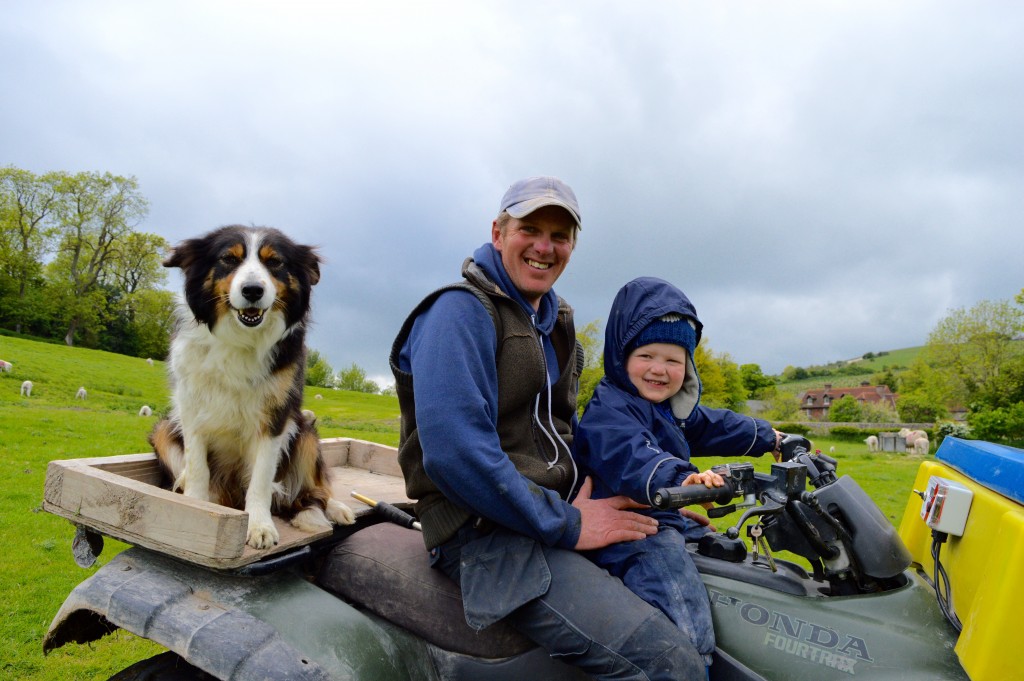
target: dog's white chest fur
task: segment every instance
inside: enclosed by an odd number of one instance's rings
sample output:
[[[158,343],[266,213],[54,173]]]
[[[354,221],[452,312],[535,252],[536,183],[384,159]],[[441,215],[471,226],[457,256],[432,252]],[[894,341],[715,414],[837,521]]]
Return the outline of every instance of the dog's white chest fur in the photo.
[[[175,380],[173,395],[174,406],[183,422],[197,431],[244,456],[249,444],[260,435],[266,418],[262,407],[281,401],[281,390],[269,374],[275,344],[265,339],[278,339],[282,333],[274,329],[260,329],[258,333],[240,333],[233,329],[233,319],[224,319],[219,325],[215,335],[204,325],[193,322],[183,325],[173,344],[169,363]],[[284,326],[276,318],[270,317],[264,323]]]

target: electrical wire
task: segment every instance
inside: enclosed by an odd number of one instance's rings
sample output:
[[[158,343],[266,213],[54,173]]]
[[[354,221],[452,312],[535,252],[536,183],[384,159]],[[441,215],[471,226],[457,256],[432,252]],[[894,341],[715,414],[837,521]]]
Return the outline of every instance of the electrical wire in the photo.
[[[947,534],[939,532],[933,532],[933,540],[931,550],[931,555],[933,559],[933,584],[940,609],[946,618],[959,634],[962,630],[962,625],[953,609],[951,598],[951,585],[945,569],[941,564],[939,556],[942,544],[946,541]]]

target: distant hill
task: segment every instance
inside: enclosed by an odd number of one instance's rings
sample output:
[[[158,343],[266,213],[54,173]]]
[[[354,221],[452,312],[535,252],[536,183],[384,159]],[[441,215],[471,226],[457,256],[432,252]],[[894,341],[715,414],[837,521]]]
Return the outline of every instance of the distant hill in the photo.
[[[907,348],[869,353],[864,353],[869,356],[838,361],[825,365],[802,367],[808,375],[802,378],[781,381],[776,385],[780,391],[797,394],[809,389],[822,388],[826,383],[836,387],[855,387],[863,381],[870,381],[875,374],[889,370],[897,375],[911,366],[924,346],[916,346]]]

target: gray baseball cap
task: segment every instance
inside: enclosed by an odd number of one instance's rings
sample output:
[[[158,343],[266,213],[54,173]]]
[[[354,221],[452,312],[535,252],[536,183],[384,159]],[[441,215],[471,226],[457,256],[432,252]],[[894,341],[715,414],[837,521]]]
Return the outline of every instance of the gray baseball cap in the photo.
[[[581,229],[581,217],[576,197],[572,189],[558,178],[546,176],[536,176],[520,180],[511,185],[502,198],[500,212],[506,211],[514,218],[522,218],[544,206],[555,205],[566,209],[573,217],[579,229]]]

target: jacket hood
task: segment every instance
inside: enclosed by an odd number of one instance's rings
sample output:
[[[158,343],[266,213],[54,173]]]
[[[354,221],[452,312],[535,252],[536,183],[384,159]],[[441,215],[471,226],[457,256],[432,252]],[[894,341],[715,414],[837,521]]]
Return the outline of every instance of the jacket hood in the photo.
[[[701,337],[702,326],[694,306],[683,292],[666,281],[651,277],[642,277],[630,281],[619,290],[612,304],[605,332],[604,355],[605,379],[629,394],[639,396],[626,371],[626,348],[647,326],[664,315],[673,313],[693,321],[698,345]],[[687,366],[683,386],[679,392],[668,400],[676,419],[684,420],[690,416],[699,401],[701,390],[701,383],[691,355],[688,351]]]
[[[524,299],[508,275],[501,260],[501,256],[491,243],[486,243],[480,247],[473,253],[472,260],[476,265],[490,281],[497,285],[502,293],[519,303],[528,316],[535,318],[536,328],[545,335],[550,334],[553,329],[558,317],[559,302],[557,295],[552,288],[543,297],[537,310]],[[472,276],[472,268],[467,264],[464,268],[463,276]],[[477,285],[483,285],[478,280]]]

